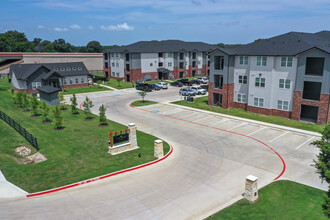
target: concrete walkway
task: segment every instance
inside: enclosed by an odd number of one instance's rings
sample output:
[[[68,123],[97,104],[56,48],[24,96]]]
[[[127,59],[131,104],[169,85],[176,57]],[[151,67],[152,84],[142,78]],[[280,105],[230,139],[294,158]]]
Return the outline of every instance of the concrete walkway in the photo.
[[[28,193],[23,190],[22,189],[7,181],[5,177],[4,176],[0,170],[0,199],[5,199],[21,197],[25,197]]]
[[[111,89],[115,91],[119,90],[113,87],[108,86],[101,84],[100,85],[100,86]]]

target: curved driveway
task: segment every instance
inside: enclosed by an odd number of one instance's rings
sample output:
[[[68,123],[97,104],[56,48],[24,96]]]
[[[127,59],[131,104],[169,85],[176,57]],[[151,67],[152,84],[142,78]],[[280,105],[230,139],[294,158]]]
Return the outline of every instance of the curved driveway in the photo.
[[[166,160],[152,166],[85,185],[72,189],[34,198],[0,201],[0,219],[127,219],[201,219],[240,199],[244,190],[245,177],[251,174],[259,177],[259,187],[268,184],[282,172],[283,166],[282,162],[276,154],[262,144],[251,139],[208,127],[175,119],[180,118],[190,121],[202,121],[210,125],[218,126],[225,125],[225,120],[221,123],[217,123],[212,117],[207,114],[160,104],[154,106],[144,107],[149,111],[156,110],[174,117],[171,118],[128,107],[132,100],[140,99],[133,89],[126,91],[106,92],[96,95],[88,95],[95,104],[94,111],[98,113],[98,105],[106,104],[108,118],[124,124],[135,122],[139,130],[155,135],[169,142],[174,148],[173,154]],[[314,172],[311,167],[306,165],[303,169],[294,169],[300,160],[291,153],[287,155],[289,163],[289,172],[283,176],[302,182],[300,178],[304,176],[309,176]],[[169,89],[170,91],[152,92],[145,98],[160,101],[177,99],[177,89]],[[312,175],[305,183],[321,188],[326,188]],[[226,130],[239,129],[239,125],[233,125]],[[78,100],[82,100],[83,96],[79,95]],[[270,141],[276,142],[275,138]]]

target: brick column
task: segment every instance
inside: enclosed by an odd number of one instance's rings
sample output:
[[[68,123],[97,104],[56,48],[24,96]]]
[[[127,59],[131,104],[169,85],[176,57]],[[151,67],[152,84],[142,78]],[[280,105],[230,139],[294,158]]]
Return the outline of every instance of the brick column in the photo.
[[[254,176],[250,175],[246,177],[245,190],[244,197],[250,202],[255,202],[258,198],[258,186],[257,182],[258,178]]]
[[[300,91],[294,91],[293,99],[292,110],[291,119],[294,120],[298,120],[300,119],[301,103],[302,92]]]

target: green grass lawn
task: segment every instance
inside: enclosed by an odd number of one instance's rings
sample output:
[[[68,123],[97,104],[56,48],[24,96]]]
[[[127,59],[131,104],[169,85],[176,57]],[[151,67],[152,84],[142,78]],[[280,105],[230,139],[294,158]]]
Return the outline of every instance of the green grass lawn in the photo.
[[[144,100],[144,103],[142,100],[138,100],[133,102],[132,101],[131,105],[136,107],[143,106],[151,105],[153,104],[157,104],[158,102],[146,100]]]
[[[293,120],[290,120],[286,118],[275,116],[268,116],[250,112],[248,112],[242,109],[230,108],[232,109],[226,109],[214,106],[212,106],[208,105],[208,97],[206,96],[204,97],[194,98],[194,102],[190,103],[184,100],[180,101],[173,102],[171,103],[176,104],[205,110],[234,116],[255,120],[270,123],[289,127],[301,129],[311,131],[317,132],[321,132],[325,126],[324,125],[320,125],[309,123],[305,123]]]
[[[73,88],[69,89],[65,89],[64,95],[72,94],[85,93],[93,92],[106,91],[111,90],[111,89],[104,87],[100,87],[97,85],[90,85],[89,87]]]
[[[133,86],[131,82],[123,82],[122,80],[118,83],[116,79],[109,79],[109,81],[104,83],[106,84],[104,85],[107,85],[114,88],[118,89],[122,89],[133,88]]]
[[[38,139],[38,144],[40,148],[40,153],[46,156],[48,160],[40,163],[24,165],[17,163],[14,159],[18,157],[14,152],[14,149],[22,144],[29,145],[26,140],[22,137],[12,128],[0,119],[0,169],[8,180],[18,186],[30,193],[61,186],[116,171],[148,162],[154,160],[153,151],[154,140],[158,139],[157,137],[138,131],[138,143],[139,149],[112,156],[107,153],[108,149],[109,131],[119,131],[128,127],[109,120],[109,127],[98,127],[98,117],[94,115],[94,120],[90,121],[84,121],[84,116],[82,110],[80,115],[71,115],[70,110],[62,111],[64,119],[64,130],[53,130],[53,124],[41,124],[41,117],[32,118],[30,112],[24,112],[12,103],[11,97],[8,91],[10,85],[7,79],[0,79],[0,109],[19,123],[29,132]],[[164,151],[166,154],[169,150],[169,145],[164,142]],[[53,119],[53,113],[49,114]],[[141,152],[141,158],[137,157]]]
[[[324,219],[328,219],[323,213],[322,207],[323,197],[326,193],[318,189],[317,189],[290,181],[277,181],[259,190],[259,198],[255,203],[251,204],[247,200],[243,199],[215,214],[207,219],[274,219],[316,219],[320,220]]]
[[[99,76],[100,77],[104,77],[104,73],[102,72],[98,73],[94,73],[91,75]]]

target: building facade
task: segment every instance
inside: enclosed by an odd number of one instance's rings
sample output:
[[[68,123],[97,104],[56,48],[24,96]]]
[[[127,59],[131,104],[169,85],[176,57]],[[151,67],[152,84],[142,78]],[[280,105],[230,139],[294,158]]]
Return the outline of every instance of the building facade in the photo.
[[[167,40],[165,41],[141,41],[130,45],[118,47],[106,50],[103,55],[104,69],[104,76],[110,78],[122,79],[128,82],[143,80],[141,81],[177,78],[182,78],[196,76],[204,76],[209,74],[209,61],[208,52],[209,52],[217,47],[201,42],[187,42],[176,40]]]
[[[210,72],[209,105],[217,105],[226,108],[241,108],[253,112],[268,115],[273,115],[285,117],[295,120],[300,120],[314,122],[320,124],[324,124],[330,121],[330,31],[323,31],[314,34],[293,32],[266,39],[236,48],[228,49],[219,48],[210,53]]]
[[[30,64],[17,64],[11,65],[9,74],[11,78],[11,83],[13,87],[16,91],[21,91],[29,93],[38,93],[38,88],[47,85],[62,89],[68,88],[87,87],[88,85],[88,77],[89,73],[83,62],[73,62],[69,63],[52,63]]]

